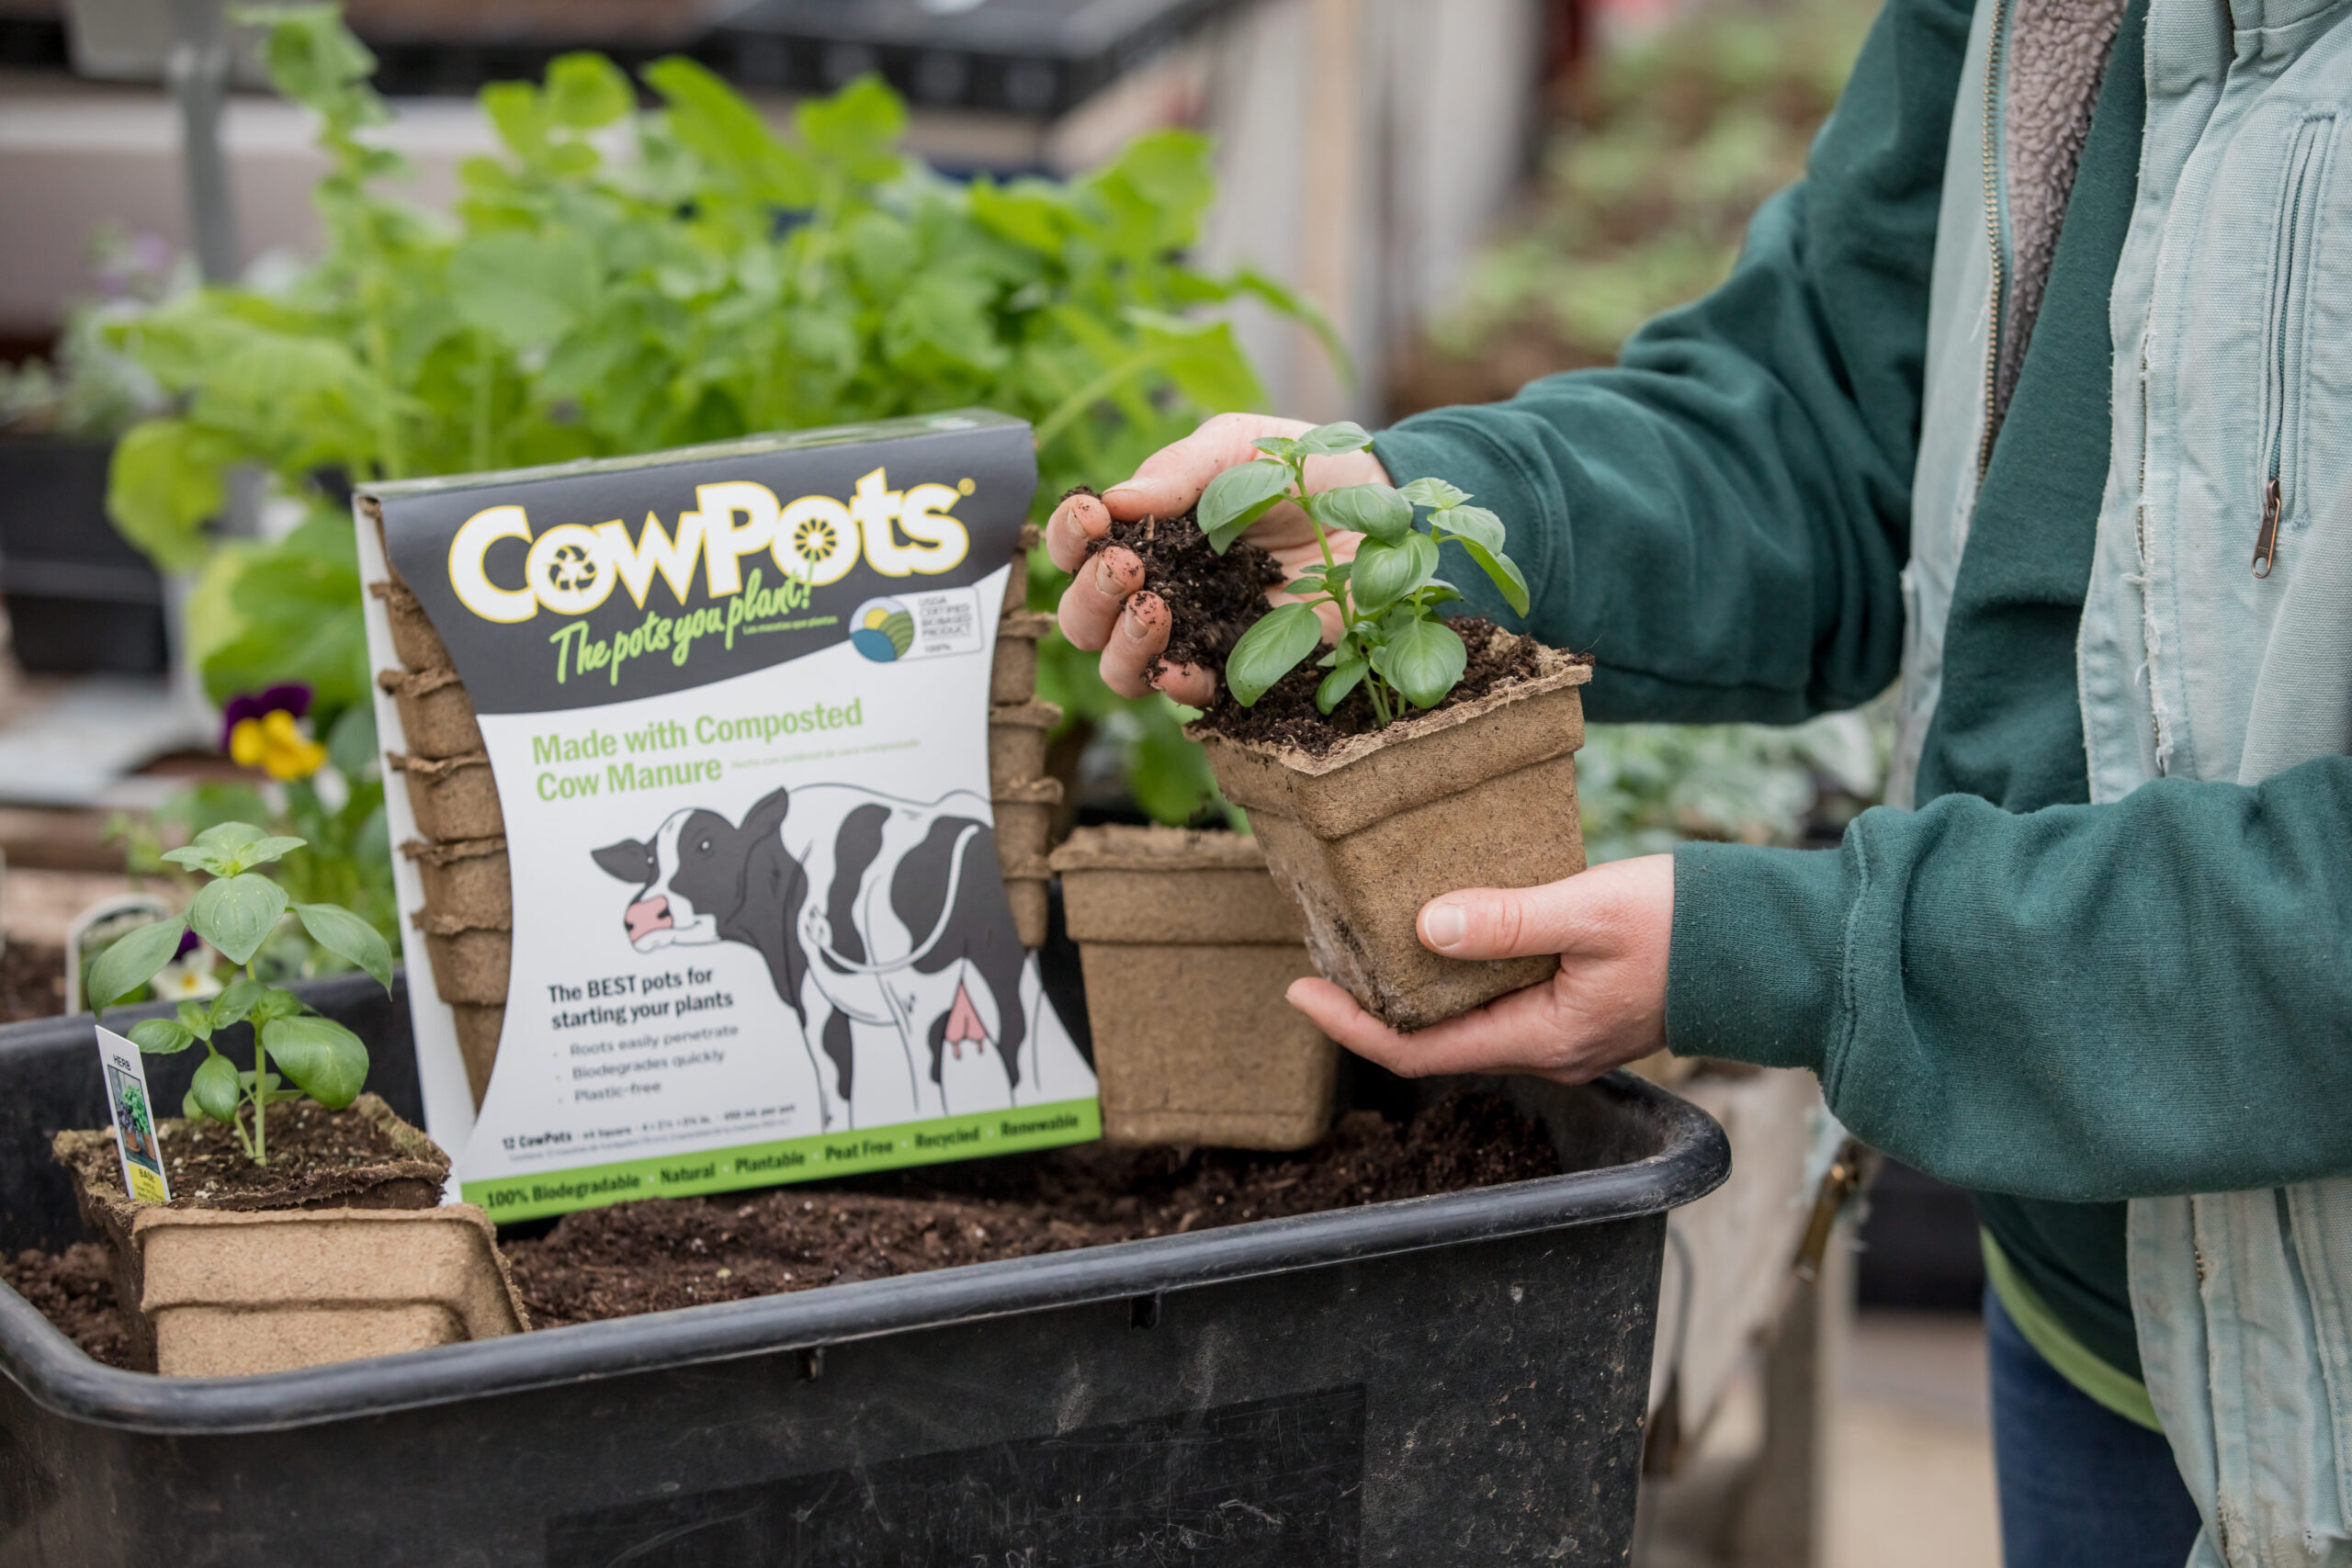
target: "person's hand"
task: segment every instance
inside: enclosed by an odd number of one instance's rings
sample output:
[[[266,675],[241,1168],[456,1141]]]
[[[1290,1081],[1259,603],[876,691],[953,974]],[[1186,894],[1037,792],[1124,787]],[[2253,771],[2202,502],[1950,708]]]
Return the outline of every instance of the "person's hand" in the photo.
[[[1058,505],[1048,522],[1045,544],[1055,566],[1077,575],[1058,604],[1059,626],[1074,647],[1101,653],[1100,671],[1106,685],[1122,696],[1137,698],[1155,687],[1181,703],[1204,707],[1216,698],[1218,672],[1190,664],[1171,666],[1163,660],[1171,629],[1169,607],[1147,584],[1140,558],[1123,547],[1111,545],[1089,559],[1088,545],[1108,534],[1112,522],[1181,516],[1196,503],[1207,484],[1220,470],[1261,457],[1251,442],[1263,435],[1296,435],[1313,427],[1303,421],[1227,412],[1209,419],[1193,434],[1160,450],[1142,465],[1133,478],[1096,497],[1074,495]],[[1244,536],[1273,555],[1288,582],[1322,558],[1312,525],[1299,506],[1286,502],[1267,513]],[[1309,493],[1346,485],[1391,482],[1382,464],[1368,451],[1309,458],[1306,471]],[[1352,560],[1361,535],[1338,530],[1329,536],[1334,559]],[[1338,635],[1336,609],[1323,605],[1327,639]],[[1293,597],[1278,588],[1269,591],[1270,601]]]
[[[1287,998],[1334,1041],[1407,1077],[1445,1074],[1525,1074],[1577,1084],[1662,1048],[1674,893],[1673,856],[1657,854],[1605,864],[1558,882],[1521,890],[1472,889],[1441,896],[1421,908],[1418,928],[1423,945],[1447,957],[1484,960],[1559,953],[1562,964],[1555,977],[1410,1035],[1398,1033],[1367,1012],[1340,987],[1320,978],[1300,978],[1290,987]]]

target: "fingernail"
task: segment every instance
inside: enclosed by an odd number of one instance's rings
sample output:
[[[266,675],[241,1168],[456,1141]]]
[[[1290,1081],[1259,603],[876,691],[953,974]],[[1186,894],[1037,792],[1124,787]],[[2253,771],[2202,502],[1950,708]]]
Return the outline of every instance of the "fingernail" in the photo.
[[[1131,606],[1121,617],[1121,623],[1125,635],[1130,640],[1139,642],[1146,639],[1148,630]]]
[[[1102,492],[1102,499],[1106,500],[1112,496],[1125,494],[1140,495],[1149,488],[1147,481],[1129,481],[1114,486]]]
[[[1466,935],[1466,913],[1459,904],[1448,902],[1432,905],[1423,915],[1423,927],[1430,945],[1440,950],[1450,950],[1459,945]]]
[[[1118,575],[1106,553],[1096,557],[1095,573],[1100,591],[1114,598],[1121,596],[1121,586]]]

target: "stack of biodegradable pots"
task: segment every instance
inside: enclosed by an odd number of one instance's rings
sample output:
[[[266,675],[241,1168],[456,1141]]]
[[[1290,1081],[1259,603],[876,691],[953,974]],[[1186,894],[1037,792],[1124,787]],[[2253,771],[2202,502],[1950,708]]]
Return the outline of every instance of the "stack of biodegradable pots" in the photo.
[[[395,698],[409,750],[387,754],[388,765],[402,775],[420,834],[400,847],[418,866],[426,897],[415,922],[423,934],[435,990],[452,1009],[472,1098],[479,1107],[492,1076],[503,1027],[512,951],[513,902],[503,814],[473,706],[445,646],[412,591],[395,573],[368,590],[385,603],[392,646],[401,668],[378,671],[377,681]],[[381,534],[381,513],[373,500],[363,498],[359,505]]]
[[[126,1315],[135,1366],[169,1376],[242,1376],[413,1350],[519,1332],[528,1325],[489,1219],[474,1205],[438,1206],[450,1165],[445,1154],[369,1093],[343,1113],[375,1123],[398,1153],[374,1163],[306,1174],[290,1195],[294,1206],[243,1208],[237,1202],[274,1201],[180,1192],[170,1205],[136,1202],[123,1192],[113,1130],[61,1132],[52,1151],[72,1175],[81,1215],[109,1250],[119,1300],[137,1308]],[[165,1143],[187,1136],[184,1124],[165,1122]]]
[[[1398,720],[1383,729],[1340,740],[1318,757],[1293,744],[1237,739],[1196,724],[1188,732],[1203,742],[1223,795],[1245,809],[1272,873],[1304,912],[1306,946],[1321,974],[1348,989],[1366,1010],[1401,1032],[1423,1028],[1555,974],[1556,954],[1493,962],[1441,957],[1421,945],[1416,929],[1419,909],[1440,894],[1468,887],[1528,887],[1564,878],[1585,869],[1573,761],[1584,735],[1579,687],[1591,677],[1590,664],[1544,648],[1536,674],[1469,701]]]
[[[1332,1114],[1337,1048],[1283,998],[1292,980],[1313,974],[1299,909],[1270,876],[1257,841],[1237,834],[1112,826],[1080,829],[1051,858],[1062,880],[1066,921],[1080,951],[1106,1141],[1124,1144],[1198,1144],[1274,1150],[1304,1148],[1323,1136]]]
[[[1023,526],[1013,559],[995,648],[991,679],[988,756],[997,843],[1004,882],[1021,942],[1029,949],[1043,947],[1046,932],[1050,869],[1046,859],[1056,809],[1061,799],[1061,784],[1045,774],[1047,735],[1062,715],[1057,705],[1035,700],[1038,642],[1053,626],[1053,616],[1027,612],[1027,551],[1037,544],[1038,531],[1031,525]]]

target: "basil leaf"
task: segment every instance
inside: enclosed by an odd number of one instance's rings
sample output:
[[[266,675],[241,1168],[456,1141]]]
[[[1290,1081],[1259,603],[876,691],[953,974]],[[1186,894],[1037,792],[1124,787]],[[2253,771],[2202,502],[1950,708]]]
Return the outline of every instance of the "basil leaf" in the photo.
[[[1357,611],[1370,614],[1409,594],[1433,577],[1438,566],[1436,544],[1427,536],[1411,532],[1393,545],[1368,542],[1358,550],[1351,578],[1352,602]]]
[[[1440,511],[1458,506],[1470,498],[1469,494],[1443,480],[1433,477],[1425,477],[1414,480],[1403,487],[1402,492],[1412,504]]]
[[[295,904],[294,912],[311,939],[329,951],[359,966],[389,991],[392,963],[389,943],[374,927],[338,906],[324,904]]]
[[[214,881],[201,889],[190,905],[188,920],[200,937],[209,942],[234,964],[249,963],[288,908],[288,895],[278,884],[259,874],[243,874]]]
[[[1483,545],[1490,552],[1500,554],[1505,547],[1506,538],[1504,526],[1497,515],[1486,508],[1457,506],[1433,512],[1428,521],[1433,530]]]
[[[144,1054],[162,1055],[175,1054],[187,1048],[198,1037],[187,1027],[171,1020],[158,1018],[141,1021],[130,1031],[128,1036]]]
[[[197,1068],[193,1076],[187,1099],[206,1116],[223,1122],[234,1122],[240,1097],[239,1074],[232,1062],[227,1057],[213,1053]]]
[[[1277,606],[1250,627],[1234,647],[1226,665],[1226,682],[1236,701],[1250,707],[1317,646],[1321,637],[1321,623],[1310,606],[1295,603]]]
[[[1300,458],[1312,456],[1337,455],[1366,449],[1372,445],[1373,436],[1354,422],[1341,421],[1317,427],[1296,437],[1291,455]]]
[[[144,986],[175,957],[187,927],[186,919],[175,919],[136,928],[108,946],[91,965],[87,977],[85,1001],[93,1011],[102,1011]]]
[[[1260,460],[1227,468],[1215,477],[1205,489],[1196,510],[1196,522],[1216,553],[1223,554],[1241,533],[1285,496],[1292,479],[1288,466],[1274,460]]]
[[[1421,709],[1431,708],[1453,689],[1466,668],[1467,649],[1461,637],[1449,626],[1434,619],[1415,619],[1397,629],[1382,650],[1381,672],[1389,683]]]
[[[1521,615],[1528,614],[1532,598],[1525,579],[1517,565],[1508,557],[1488,549],[1472,539],[1455,536],[1453,541],[1461,546],[1501,592],[1514,612]]]
[[[1361,682],[1370,668],[1368,660],[1360,658],[1342,661],[1330,671],[1318,686],[1316,700],[1317,710],[1328,716],[1341,700]]]
[[[209,1010],[207,1021],[212,1029],[225,1028],[244,1019],[265,993],[265,988],[259,982],[241,974],[214,999]],[[182,1008],[184,1019],[187,1010],[196,1004],[183,1003]]]
[[[328,1019],[309,1015],[274,1020],[263,1027],[263,1043],[268,1054],[288,1077],[320,1103],[334,1111],[349,1105],[364,1088],[368,1066],[368,1050],[354,1032]]]
[[[1325,528],[1347,530],[1385,541],[1396,541],[1412,529],[1413,507],[1398,491],[1384,484],[1369,483],[1332,489],[1309,496],[1307,507]]]

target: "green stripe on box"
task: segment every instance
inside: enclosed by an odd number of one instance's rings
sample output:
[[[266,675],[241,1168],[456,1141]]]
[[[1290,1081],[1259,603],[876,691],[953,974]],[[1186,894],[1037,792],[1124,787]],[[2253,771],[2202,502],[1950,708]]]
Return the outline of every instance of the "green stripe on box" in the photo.
[[[725,1149],[510,1176],[462,1184],[462,1197],[501,1222],[518,1221],[642,1198],[680,1197],[776,1185],[1096,1141],[1102,1134],[1099,1101],[1090,1097],[1030,1107],[749,1145]]]

